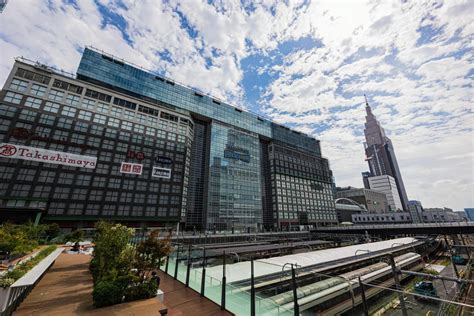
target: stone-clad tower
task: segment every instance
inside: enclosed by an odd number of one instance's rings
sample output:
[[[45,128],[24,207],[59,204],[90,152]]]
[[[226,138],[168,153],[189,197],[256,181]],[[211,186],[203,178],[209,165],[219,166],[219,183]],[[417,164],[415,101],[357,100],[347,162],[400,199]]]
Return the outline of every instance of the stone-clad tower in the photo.
[[[364,132],[366,140],[365,149],[366,154],[371,176],[390,175],[395,179],[398,191],[404,210],[408,210],[408,200],[401,174],[397,161],[392,141],[385,135],[385,131],[377,120],[371,109],[366,99],[366,112],[367,112]]]

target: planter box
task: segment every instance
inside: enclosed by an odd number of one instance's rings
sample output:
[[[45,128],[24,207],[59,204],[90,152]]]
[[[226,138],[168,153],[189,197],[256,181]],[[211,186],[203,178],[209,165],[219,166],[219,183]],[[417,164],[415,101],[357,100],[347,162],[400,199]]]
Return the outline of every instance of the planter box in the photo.
[[[0,313],[5,313],[5,315],[10,315],[13,311],[21,302],[44,274],[54,262],[59,255],[63,252],[64,248],[58,248],[41,261],[29,271],[9,287],[5,288],[0,288]]]

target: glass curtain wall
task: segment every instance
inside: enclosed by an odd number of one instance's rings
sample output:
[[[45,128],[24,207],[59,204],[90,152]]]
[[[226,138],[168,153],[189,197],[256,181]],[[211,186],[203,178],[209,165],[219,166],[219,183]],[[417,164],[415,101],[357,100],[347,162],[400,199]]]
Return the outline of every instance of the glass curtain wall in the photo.
[[[242,131],[230,126],[217,123],[213,123],[211,129],[211,136],[209,190],[207,228],[213,230],[254,230],[258,228],[262,223],[261,181],[259,140],[257,134]]]

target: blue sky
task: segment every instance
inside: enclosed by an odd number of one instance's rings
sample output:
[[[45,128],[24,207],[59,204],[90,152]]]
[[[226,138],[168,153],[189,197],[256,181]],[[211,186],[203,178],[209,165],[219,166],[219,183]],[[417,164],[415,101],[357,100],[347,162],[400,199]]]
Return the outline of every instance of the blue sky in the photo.
[[[69,1],[51,0],[41,6],[34,0],[10,1],[0,17],[0,81],[5,82],[15,56],[23,56],[72,72],[76,71],[84,46],[91,45],[242,107],[321,139],[324,156],[329,158],[338,186],[362,186],[360,173],[367,169],[363,150],[364,94],[368,96],[374,111],[394,143],[409,199],[420,199],[425,207],[447,206],[460,210],[474,205],[474,120],[472,112],[473,97],[472,82],[474,73],[473,66],[474,1],[372,1],[354,0],[296,1],[181,1],[83,0]]]

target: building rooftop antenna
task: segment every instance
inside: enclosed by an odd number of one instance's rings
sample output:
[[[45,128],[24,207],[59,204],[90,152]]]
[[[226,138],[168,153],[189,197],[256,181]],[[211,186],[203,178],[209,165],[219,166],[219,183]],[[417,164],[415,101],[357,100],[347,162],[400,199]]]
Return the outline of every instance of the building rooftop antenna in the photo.
[[[369,106],[366,94],[364,94],[366,106]]]

